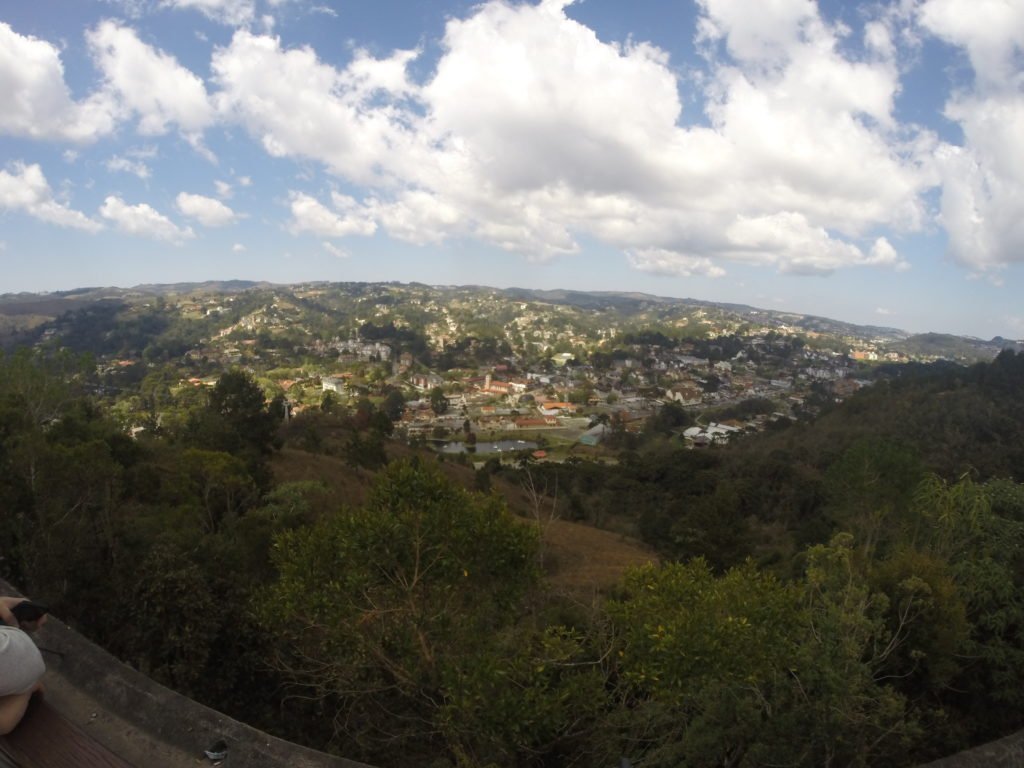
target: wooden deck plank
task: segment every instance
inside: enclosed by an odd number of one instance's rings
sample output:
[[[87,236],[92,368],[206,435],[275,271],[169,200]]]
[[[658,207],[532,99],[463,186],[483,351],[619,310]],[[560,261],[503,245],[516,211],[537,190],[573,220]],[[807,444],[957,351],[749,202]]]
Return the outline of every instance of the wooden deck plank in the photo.
[[[19,768],[19,764],[17,761],[17,756],[4,737],[0,737],[0,768]]]
[[[83,731],[66,720],[43,699],[34,697],[24,718],[15,730],[5,738],[20,768],[132,768],[132,766],[97,743]]]

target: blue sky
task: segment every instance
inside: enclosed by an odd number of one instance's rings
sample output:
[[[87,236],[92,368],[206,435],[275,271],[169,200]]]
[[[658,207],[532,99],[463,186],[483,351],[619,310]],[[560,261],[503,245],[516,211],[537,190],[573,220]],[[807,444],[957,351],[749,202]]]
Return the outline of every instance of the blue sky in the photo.
[[[553,0],[479,3],[439,0],[39,0],[0,6],[0,90],[8,95],[0,120],[0,292],[238,278],[291,282],[310,280],[391,280],[642,292],[744,303],[912,330],[1024,338],[1024,4],[1016,0],[900,0],[866,3],[800,0]]]

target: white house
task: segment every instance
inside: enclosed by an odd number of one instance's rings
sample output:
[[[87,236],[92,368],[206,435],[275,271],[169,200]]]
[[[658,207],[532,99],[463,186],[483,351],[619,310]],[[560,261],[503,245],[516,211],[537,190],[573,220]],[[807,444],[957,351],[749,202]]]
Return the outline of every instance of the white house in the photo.
[[[337,376],[326,376],[321,379],[322,389],[324,391],[328,391],[340,394],[344,394],[346,387],[346,381],[343,377]]]

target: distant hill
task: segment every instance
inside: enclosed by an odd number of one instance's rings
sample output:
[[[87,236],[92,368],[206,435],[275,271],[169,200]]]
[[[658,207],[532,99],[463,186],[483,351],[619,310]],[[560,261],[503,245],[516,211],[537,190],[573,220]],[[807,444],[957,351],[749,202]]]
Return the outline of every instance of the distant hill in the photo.
[[[161,284],[144,284],[133,287],[130,291],[161,295],[195,293],[211,294],[222,293],[228,294],[241,292],[255,288],[270,288],[276,284],[264,281],[230,280],[223,281],[212,281],[185,283]]]
[[[958,359],[967,362],[993,359],[1002,349],[1012,349],[1016,351],[1024,351],[1024,343],[997,337],[989,341],[968,337],[963,337],[946,334],[927,333],[911,336],[893,345],[892,349],[914,356],[929,356]]]
[[[827,318],[759,308],[747,305],[699,300],[690,298],[673,298],[634,292],[590,292],[566,290],[541,290],[518,288],[511,288],[501,291],[510,298],[532,300],[573,306],[585,309],[615,309],[626,312],[635,312],[654,306],[674,306],[717,310],[739,316],[750,322],[761,323],[768,321],[790,325],[806,330],[837,335],[848,335],[864,338],[891,340],[906,338],[909,334],[899,329],[875,326],[861,326]]]
[[[627,312],[636,312],[645,305],[655,303],[683,303],[684,300],[663,298],[632,293],[587,292],[567,290],[541,290],[517,288],[511,288],[500,292],[514,300],[529,300],[568,305],[586,309],[614,309]]]
[[[329,283],[320,281],[294,285],[280,285],[262,281],[220,280],[214,281],[138,285],[130,288],[112,287],[90,287],[40,294],[24,293],[0,294],[0,346],[33,343],[49,323],[67,313],[118,300],[126,305],[145,303],[148,298],[182,296],[239,296],[251,291],[335,290],[356,297],[378,293],[382,304],[399,304],[401,291],[436,292],[437,300],[444,302],[446,297],[478,294],[504,298],[511,302],[534,302],[571,308],[581,312],[611,312],[637,323],[673,321],[700,311],[716,323],[795,328],[841,340],[856,340],[881,345],[882,349],[919,357],[948,359],[966,363],[992,359],[1002,349],[1024,350],[1024,343],[997,337],[989,341],[969,337],[934,333],[913,335],[896,328],[854,324],[823,317],[754,307],[747,305],[660,296],[637,292],[581,291],[566,289],[544,290],[515,287],[504,289],[482,286],[427,286],[417,283]]]
[[[0,294],[0,315],[31,314],[58,314],[71,308],[99,300],[190,293],[237,293],[256,288],[272,287],[272,283],[238,280],[189,283],[161,284],[144,284],[129,288],[109,286],[105,287],[86,287],[63,291],[36,293],[25,292]]]
[[[684,559],[701,555],[720,568],[736,565],[750,555],[769,563],[808,544],[826,543],[834,533],[857,522],[838,510],[839,501],[864,505],[907,504],[924,474],[933,473],[952,483],[965,475],[980,483],[1002,477],[1024,482],[1024,355],[1006,350],[993,361],[968,367],[948,362],[892,365],[894,373],[825,410],[810,422],[778,421],[773,427],[718,448],[691,451],[678,441],[642,443],[635,454],[623,452],[616,466],[579,465],[570,471],[548,463],[542,471],[564,473],[558,486],[596,526],[603,509],[617,511],[623,516],[616,525],[632,523],[638,536],[668,559]]]
[[[1007,476],[1020,483],[1024,475],[1024,355],[1005,350],[989,363],[978,363],[968,367],[945,362],[891,366],[893,373],[822,413],[815,421],[780,431],[763,433],[738,444],[732,457],[736,462],[735,474],[756,473],[756,464],[767,466],[780,458],[785,466],[823,471],[850,448],[864,441],[902,446],[916,457],[922,469],[952,481],[967,473],[977,481]],[[760,477],[750,485],[753,497],[764,498],[770,483]],[[798,508],[783,494],[774,514]],[[792,489],[812,487],[811,472],[792,484]]]

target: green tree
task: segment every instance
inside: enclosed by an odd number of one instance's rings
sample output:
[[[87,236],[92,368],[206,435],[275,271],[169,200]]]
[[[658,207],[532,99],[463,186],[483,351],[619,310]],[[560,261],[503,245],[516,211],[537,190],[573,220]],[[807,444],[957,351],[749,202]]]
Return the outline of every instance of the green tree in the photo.
[[[177,467],[183,484],[200,504],[199,516],[202,525],[210,534],[219,531],[225,521],[230,522],[238,518],[246,508],[252,504],[256,497],[256,489],[244,463],[240,459],[223,452],[194,449],[186,449],[179,458]]]
[[[250,375],[239,369],[223,373],[209,396],[209,410],[223,418],[241,444],[263,454],[269,454],[275,446],[277,421],[267,406],[265,393]]]
[[[229,453],[243,460],[251,476],[261,490],[267,490],[272,482],[267,460],[269,455],[281,445],[277,433],[281,420],[267,404],[264,393],[249,374],[240,370],[232,370],[224,373],[210,392],[206,407],[192,412],[186,430],[187,442],[198,448]]]
[[[372,432],[364,437],[361,433],[354,431],[348,437],[343,448],[343,456],[348,465],[354,467],[375,470],[387,464],[387,456],[383,441],[379,432]]]
[[[392,389],[387,395],[381,405],[380,410],[392,421],[397,421],[401,419],[405,409],[405,399],[401,391],[397,389]]]
[[[198,566],[191,562],[172,546],[165,544],[155,548],[142,563],[127,600],[126,615],[130,617],[119,630],[124,634],[117,641],[123,651],[144,672],[187,694],[191,694],[200,683],[221,623],[220,612],[207,580]]]
[[[617,640],[615,676],[619,685],[620,708],[612,714],[606,736],[617,740],[605,744],[605,765],[622,754],[646,766],[719,765],[759,764],[770,752],[772,732],[764,724],[773,712],[779,686],[787,687],[788,669],[799,637],[800,609],[797,591],[748,565],[716,578],[703,559],[684,564],[642,568],[627,575],[623,596],[607,607]]]
[[[856,553],[848,536],[809,551],[806,581],[786,584],[748,563],[716,577],[703,560],[637,570],[627,577],[624,594],[608,605],[615,641],[612,654],[619,706],[611,714],[605,734],[605,765],[621,753],[647,766],[731,765],[856,766],[899,764],[920,733],[902,695],[884,682],[884,663],[906,635],[891,633],[886,625],[887,597],[868,588],[854,564]]]
[[[435,387],[430,391],[429,399],[432,410],[437,414],[442,414],[448,411],[449,403],[442,387]]]
[[[457,693],[451,687],[493,653],[492,639],[513,624],[520,601],[535,582],[535,534],[511,518],[499,500],[472,495],[450,484],[435,468],[401,461],[385,469],[363,507],[342,510],[310,527],[282,534],[275,543],[274,562],[281,576],[258,605],[269,628],[280,637],[277,663],[295,686],[330,709],[339,740],[380,761],[408,764],[417,756],[455,748],[461,737],[445,712],[445,704]]]
[[[1018,597],[1024,587],[1019,555],[1024,544],[1024,523],[1014,518],[1014,499],[1021,499],[1022,491],[1003,482],[982,486],[965,476],[952,484],[932,475],[920,485],[914,502],[920,523],[915,529],[916,559],[922,562],[912,572],[930,588],[922,620],[911,635],[913,656],[897,668],[920,693],[930,695],[925,702],[933,712],[946,713],[956,728],[947,728],[946,739],[937,741],[940,752],[946,753],[983,739],[991,739],[1021,726],[1017,713],[1024,704],[1024,607]],[[997,509],[1012,516],[996,514]]]
[[[668,402],[659,407],[655,413],[648,417],[643,430],[649,434],[670,434],[674,431],[690,426],[694,423],[693,416],[681,405],[675,402]]]
[[[842,529],[854,533],[856,539],[863,544],[865,558],[872,559],[881,544],[883,549],[902,537],[915,492],[924,476],[924,470],[918,457],[912,450],[890,441],[865,439],[853,444],[828,469],[825,476],[825,492],[829,501],[829,510],[833,518]]]
[[[75,399],[76,393],[69,383],[69,379],[81,377],[85,373],[87,362],[85,358],[77,358],[65,353],[49,356],[34,353],[26,348],[21,348],[14,355],[6,356],[0,353],[0,406],[3,410],[5,451],[10,457],[16,455],[23,476],[32,490],[36,489],[38,456],[42,449],[44,427],[57,421]]]
[[[781,735],[799,732],[805,740],[803,764],[867,766],[902,763],[921,737],[920,727],[902,693],[891,683],[889,672],[894,653],[904,644],[924,590],[918,581],[903,582],[895,602],[883,592],[872,589],[865,579],[856,541],[848,534],[837,534],[830,543],[808,549],[804,596],[806,611],[803,639],[791,663],[794,686],[791,690],[793,719],[781,728]],[[891,624],[889,618],[893,610],[904,619]]]
[[[340,401],[338,395],[332,391],[325,391],[321,398],[320,405],[320,410],[325,413],[334,413],[340,406]]]
[[[173,367],[165,365],[147,374],[139,386],[139,393],[145,408],[148,421],[147,428],[155,429],[159,423],[161,414],[173,404],[172,388],[181,377]]]
[[[713,493],[688,499],[674,506],[674,518],[671,525],[667,549],[677,558],[685,560],[700,556],[705,558],[718,573],[732,565],[741,562],[749,553],[751,548],[749,524],[742,514],[736,489],[726,484],[720,484]]]

